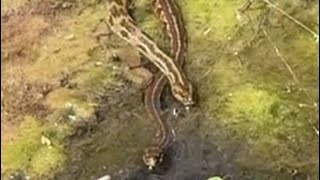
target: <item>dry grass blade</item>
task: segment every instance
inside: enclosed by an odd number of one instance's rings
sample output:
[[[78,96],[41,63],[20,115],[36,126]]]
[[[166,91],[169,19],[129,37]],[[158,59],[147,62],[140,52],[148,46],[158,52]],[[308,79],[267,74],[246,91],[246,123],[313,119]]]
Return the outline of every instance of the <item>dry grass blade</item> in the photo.
[[[274,4],[272,3],[268,0],[263,0],[265,3],[287,17],[287,18],[291,20],[295,23],[301,27],[305,30],[312,34],[313,36],[316,40],[317,43],[319,40],[319,35],[315,32],[309,28],[301,22],[287,13],[283,10],[279,8]]]

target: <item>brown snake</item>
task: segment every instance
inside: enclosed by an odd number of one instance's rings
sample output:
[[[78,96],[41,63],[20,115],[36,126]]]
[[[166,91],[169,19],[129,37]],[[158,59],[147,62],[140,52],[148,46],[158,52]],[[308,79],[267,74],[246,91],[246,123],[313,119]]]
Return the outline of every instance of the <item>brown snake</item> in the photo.
[[[193,89],[191,83],[187,79],[185,75],[181,69],[172,58],[171,58],[159,48],[157,44],[148,37],[136,24],[130,16],[127,7],[128,9],[129,2],[126,0],[109,0],[108,13],[107,23],[112,31],[124,40],[133,46],[137,47],[138,51],[148,58],[167,78],[170,84],[171,90],[174,97],[185,106],[189,106],[194,104],[193,97]]]
[[[163,91],[164,87],[168,82],[164,74],[158,72],[155,76],[151,85],[146,89],[144,101],[147,109],[151,117],[159,123],[160,129],[160,139],[157,145],[146,148],[143,160],[146,166],[150,169],[152,169],[163,161],[164,152],[170,143],[172,138],[172,131],[170,123],[166,117],[161,115],[160,101],[160,97]],[[175,0],[154,0],[153,4],[155,12],[164,25],[170,40],[171,48],[170,54],[175,60],[180,67],[182,67],[184,63],[186,58],[187,48],[187,37],[186,30],[184,26],[183,19],[176,4]]]
[[[192,95],[193,95],[191,83],[186,78],[181,68],[184,62],[186,56],[187,46],[187,40],[185,28],[183,26],[183,21],[178,8],[174,1],[175,0],[154,0],[155,11],[165,25],[169,37],[171,42],[171,57],[165,54],[144,32],[140,30],[130,16],[127,9],[130,2],[126,0],[109,0],[110,4],[108,7],[109,13],[107,22],[112,31],[130,44],[134,46],[155,65],[157,66],[160,71],[155,76],[152,84],[147,89],[145,93],[145,104],[150,115],[154,119],[159,123],[161,131],[160,140],[157,145],[146,149],[143,158],[145,164],[151,169],[162,162],[163,152],[170,142],[171,128],[166,119],[162,118],[160,114],[161,110],[160,105],[160,97],[165,85],[166,85],[169,80],[173,96],[185,106],[189,106],[194,104]]]

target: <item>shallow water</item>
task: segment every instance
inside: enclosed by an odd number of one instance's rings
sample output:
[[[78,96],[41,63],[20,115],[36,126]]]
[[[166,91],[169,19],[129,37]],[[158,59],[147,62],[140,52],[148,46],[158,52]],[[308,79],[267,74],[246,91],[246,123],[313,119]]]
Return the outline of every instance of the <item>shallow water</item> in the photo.
[[[248,180],[279,179],[319,179],[318,131],[319,72],[318,33],[319,1],[277,1],[272,4],[268,1],[255,1],[249,8],[239,12],[239,8],[244,7],[246,1],[179,1],[186,23],[189,39],[189,49],[186,67],[186,73],[197,90],[198,102],[190,111],[172,122],[175,128],[176,140],[168,151],[168,156],[163,166],[152,172],[146,170],[141,159],[144,148],[154,142],[157,128],[154,122],[149,120],[142,102],[142,91],[123,77],[124,63],[112,59],[112,53],[127,45],[114,35],[110,35],[102,20],[106,15],[105,8],[108,4],[104,1],[83,2],[79,1],[55,2],[49,1],[11,4],[4,3],[2,19],[5,29],[2,33],[2,66],[2,75],[7,76],[6,80],[2,78],[2,103],[5,121],[1,122],[1,130],[10,134],[5,139],[9,147],[17,150],[17,157],[2,159],[2,176],[6,177],[14,172],[37,179],[65,179],[94,180],[110,174],[111,179],[157,179],[200,180],[218,176],[225,180],[234,179]],[[26,116],[31,116],[41,123],[24,126],[38,130],[35,135],[21,135],[39,138],[44,134],[52,143],[54,148],[61,149],[67,160],[56,160],[60,155],[44,157],[50,161],[59,163],[52,165],[52,172],[42,167],[47,161],[38,161],[39,150],[45,146],[38,140],[31,141],[33,146],[26,147],[16,142],[29,141],[29,139],[7,140],[19,133],[15,130]],[[137,0],[134,15],[140,26],[166,50],[168,42],[151,10],[151,6],[146,1]],[[313,34],[296,22],[298,21],[316,33]],[[12,150],[1,146],[7,153]],[[38,11],[30,12],[36,6]]]

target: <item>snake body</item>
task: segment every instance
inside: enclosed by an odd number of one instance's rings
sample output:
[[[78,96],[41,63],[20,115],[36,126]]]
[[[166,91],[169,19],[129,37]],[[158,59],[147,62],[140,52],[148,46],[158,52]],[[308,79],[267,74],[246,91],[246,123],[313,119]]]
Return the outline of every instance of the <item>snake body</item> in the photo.
[[[183,21],[174,0],[154,0],[153,3],[155,12],[164,24],[171,43],[170,57],[165,53],[139,28],[130,16],[127,9],[130,3],[128,0],[109,0],[109,15],[107,19],[107,23],[112,31],[125,41],[134,46],[156,66],[160,70],[154,77],[152,84],[146,89],[144,98],[146,107],[151,117],[156,120],[159,124],[161,132],[160,139],[156,146],[146,148],[143,158],[145,165],[151,169],[162,162],[163,153],[165,149],[170,142],[171,127],[167,120],[160,115],[161,111],[160,104],[160,97],[165,85],[169,82],[173,96],[185,106],[189,106],[193,104],[193,98],[192,85],[187,79],[182,70],[182,67],[186,56],[187,48],[187,38],[185,29],[183,25]]]
[[[192,86],[179,66],[175,63],[173,59],[171,58],[159,48],[157,44],[148,37],[136,24],[130,16],[128,12],[128,6],[129,2],[126,0],[109,0],[108,12],[107,23],[112,31],[125,41],[134,46],[145,56],[165,75],[168,80],[170,84],[172,93],[175,98],[185,106],[189,106],[194,104],[193,97]]]
[[[145,165],[151,169],[162,162],[165,150],[170,143],[172,134],[171,127],[170,123],[167,118],[161,115],[160,101],[160,97],[163,91],[164,87],[168,81],[164,74],[162,72],[158,72],[155,76],[152,84],[146,89],[144,101],[145,101],[146,108],[149,113],[151,118],[157,121],[160,127],[160,139],[157,145],[146,148],[143,158]],[[170,55],[177,63],[181,68],[184,63],[186,58],[187,46],[187,37],[186,30],[184,26],[183,19],[180,13],[176,3],[172,0],[154,0],[153,4],[156,14],[165,26],[165,28],[170,40],[170,44],[171,48]]]

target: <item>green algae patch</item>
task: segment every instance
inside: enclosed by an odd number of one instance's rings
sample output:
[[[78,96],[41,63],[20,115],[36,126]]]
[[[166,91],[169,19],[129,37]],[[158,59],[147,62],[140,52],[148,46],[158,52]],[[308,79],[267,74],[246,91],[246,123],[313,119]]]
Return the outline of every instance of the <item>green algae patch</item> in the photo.
[[[231,0],[226,1],[224,0],[213,1],[201,0],[195,1],[184,1],[186,2],[181,1],[182,10],[185,16],[188,27],[188,31],[192,33],[192,38],[201,36],[212,39],[210,38],[221,40],[226,40],[235,33],[237,25],[237,20],[236,15],[237,9],[243,5],[245,1]]]
[[[91,59],[90,52],[99,45],[92,32],[93,32],[100,22],[100,19],[106,17],[107,13],[103,6],[97,6],[96,8],[85,8],[80,15],[76,14],[69,17],[59,25],[62,26],[57,29],[55,33],[49,36],[42,41],[42,45],[39,49],[39,53],[38,57],[35,61],[35,63],[28,66],[26,70],[30,78],[39,81],[48,82],[65,72],[72,72]]]
[[[55,147],[50,146],[46,146],[41,148],[34,154],[34,155],[31,160],[30,164],[30,168],[32,171],[33,172],[40,176],[43,175],[48,174],[50,171],[55,169],[59,167],[59,165],[63,164],[63,163],[66,159],[66,157],[62,150],[59,149]]]
[[[305,63],[304,59],[305,60],[311,60],[309,63],[312,65],[316,65],[318,61],[315,61],[318,54],[319,44],[308,34],[301,34],[299,35],[298,35],[294,38],[290,39],[288,43],[287,44],[287,51],[290,51],[292,55],[294,55],[298,61],[304,61],[299,63]]]
[[[276,172],[280,169],[286,169],[288,174],[293,171],[308,173],[312,177],[316,176],[318,165],[318,137],[312,128],[311,122],[318,122],[318,117],[315,113],[316,107],[313,107],[308,98],[298,88],[296,84],[290,85],[292,81],[291,76],[287,76],[288,71],[283,63],[275,54],[270,44],[260,44],[260,46],[245,50],[245,54],[226,56],[219,56],[219,48],[215,59],[211,54],[206,55],[208,60],[211,58],[216,60],[206,72],[198,73],[206,75],[200,80],[205,82],[198,85],[202,95],[206,98],[202,104],[206,105],[211,115],[209,125],[205,127],[208,133],[229,136],[229,143],[222,140],[216,140],[217,144],[224,148],[232,146],[232,141],[242,141],[243,149],[238,151],[236,161],[238,165],[249,169],[254,172],[259,169],[268,170]],[[317,81],[315,59],[314,50],[317,45],[313,44],[313,40],[302,35],[289,40],[289,45],[280,48],[286,57],[290,57],[290,65],[294,65],[294,71],[307,89],[318,91],[318,87],[314,86]],[[225,130],[210,129],[210,124],[218,124]],[[294,48],[308,48],[308,50],[299,50],[295,51]],[[305,102],[307,107],[298,107]],[[305,43],[299,44],[299,40]],[[316,97],[315,93],[310,94]],[[304,72],[303,76],[300,71]]]
[[[223,116],[226,111],[225,110],[226,106],[226,102],[230,102],[230,98],[233,93],[238,90],[238,87],[249,83],[246,70],[235,60],[229,58],[224,55],[220,56],[215,57],[211,58],[217,61],[210,67],[207,72],[199,73],[205,75],[201,80],[207,82],[199,84],[200,88],[199,92],[205,96],[206,101],[202,103],[207,106],[208,110],[210,113]]]
[[[15,139],[1,146],[1,163],[5,168],[6,170],[13,171],[18,169],[23,171],[30,172],[32,176],[36,174],[38,175],[42,175],[46,174],[55,169],[65,161],[65,157],[62,151],[53,146],[49,143],[49,139],[46,139],[47,144],[43,141],[44,137],[43,135],[49,127],[40,123],[39,121],[31,117],[26,117],[19,127],[19,133]]]
[[[233,117],[246,117],[247,119],[258,120],[271,118],[272,116],[270,113],[273,106],[277,103],[278,99],[277,96],[270,94],[268,91],[256,89],[250,85],[242,87],[241,87],[237,90],[229,94],[229,101],[227,104],[227,109],[226,111]]]
[[[17,136],[17,138],[7,144],[2,144],[1,149],[1,163],[8,169],[26,169],[29,164],[29,160],[38,150],[41,146],[41,134],[45,131],[45,127],[40,124],[37,120],[31,117],[26,117],[19,128],[19,133]]]
[[[245,69],[241,68],[240,63],[235,60],[230,60],[226,57],[224,56],[218,59],[218,60],[209,74],[209,76],[213,77],[212,89],[216,88],[220,91],[225,92],[226,94],[231,92],[233,88],[241,85],[246,82],[247,76],[246,78],[246,73]]]
[[[83,118],[87,118],[93,113],[94,109],[93,104],[87,101],[87,100],[84,95],[83,95],[77,91],[64,88],[60,88],[50,93],[47,98],[47,103],[51,108],[55,109],[68,108],[72,108],[74,111],[76,116],[82,117]]]
[[[309,121],[310,116],[310,112],[293,105],[287,100],[277,94],[273,94],[271,90],[259,88],[250,84],[240,86],[229,93],[222,110],[218,116],[222,123],[227,126],[230,131],[234,133],[232,136],[236,139],[241,138],[245,139],[244,149],[240,151],[236,160],[241,166],[253,168],[259,166],[263,169],[271,169],[275,170],[284,168],[290,171],[295,170],[307,172],[311,174],[315,173],[318,166],[317,159],[318,146],[314,146],[318,141],[315,134],[311,129]],[[301,146],[308,147],[307,149],[301,148]],[[310,139],[307,141],[304,139]]]
[[[78,74],[71,82],[77,84],[77,88],[83,93],[86,94],[90,93],[93,94],[101,92],[107,86],[111,83],[114,78],[113,73],[111,69],[100,66],[101,67],[91,67],[86,70],[85,71]]]

